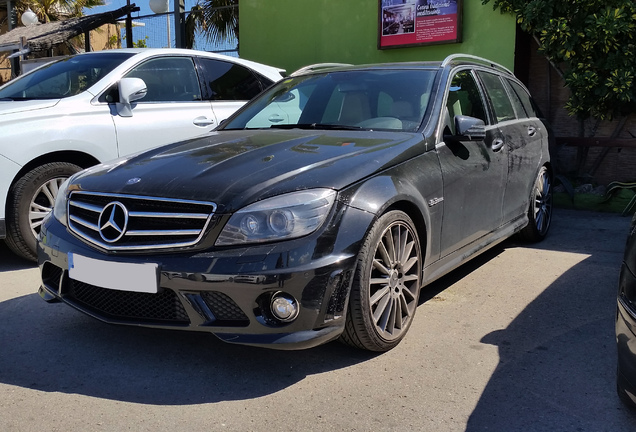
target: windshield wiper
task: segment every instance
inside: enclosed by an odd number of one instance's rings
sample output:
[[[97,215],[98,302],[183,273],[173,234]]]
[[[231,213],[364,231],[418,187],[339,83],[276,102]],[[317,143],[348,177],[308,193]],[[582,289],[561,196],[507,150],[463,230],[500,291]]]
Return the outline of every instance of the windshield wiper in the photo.
[[[2,97],[1,99],[0,97],[0,101],[14,101],[14,99],[9,97]]]
[[[305,129],[328,130],[361,130],[362,128],[358,126],[342,125],[332,124],[310,123],[304,124],[279,124],[271,125],[270,128],[279,129]]]

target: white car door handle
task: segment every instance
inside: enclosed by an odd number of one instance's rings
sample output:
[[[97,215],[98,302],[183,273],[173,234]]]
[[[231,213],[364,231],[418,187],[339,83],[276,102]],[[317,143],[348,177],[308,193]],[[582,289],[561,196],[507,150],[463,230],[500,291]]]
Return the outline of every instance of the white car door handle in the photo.
[[[204,116],[200,116],[202,117],[198,117],[193,120],[193,124],[197,126],[204,127],[211,125],[212,125],[216,122],[214,120]]]
[[[272,114],[268,119],[270,122],[275,123],[283,121],[284,119],[283,117],[277,114]]]
[[[536,128],[532,126],[528,126],[527,131],[528,131],[528,135],[532,137],[536,134]]]

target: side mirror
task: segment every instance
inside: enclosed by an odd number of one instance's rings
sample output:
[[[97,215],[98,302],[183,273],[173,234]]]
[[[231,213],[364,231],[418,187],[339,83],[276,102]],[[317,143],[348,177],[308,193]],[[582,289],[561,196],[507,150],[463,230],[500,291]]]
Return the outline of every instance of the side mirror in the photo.
[[[284,103],[287,102],[294,100],[296,97],[293,93],[289,92],[285,92],[285,93],[281,95],[276,97],[274,100],[274,102]]]
[[[453,136],[445,136],[445,139],[449,138],[456,141],[475,141],[484,140],[486,136],[485,124],[483,120],[468,116],[458,115],[454,117],[456,134]]]
[[[123,117],[132,117],[132,103],[146,96],[147,92],[147,87],[144,81],[139,78],[122,78],[119,83],[119,102],[116,104],[119,115]]]

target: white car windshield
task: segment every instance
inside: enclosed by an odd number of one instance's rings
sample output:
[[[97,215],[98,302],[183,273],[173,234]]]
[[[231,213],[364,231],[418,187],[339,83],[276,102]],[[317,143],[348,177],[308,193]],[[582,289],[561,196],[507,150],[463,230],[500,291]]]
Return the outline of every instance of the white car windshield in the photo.
[[[77,95],[90,87],[124,61],[135,54],[117,52],[119,53],[101,53],[93,55],[82,55],[74,56],[50,63],[30,73],[17,78],[0,88],[0,101],[8,101],[42,99],[58,99]]]
[[[236,116],[227,122],[222,129],[258,129],[271,128],[290,129],[294,128],[317,129],[347,129],[409,131],[416,131],[421,124],[429,102],[436,71],[424,69],[370,69],[359,71],[333,71],[289,78],[282,81],[260,96]]]

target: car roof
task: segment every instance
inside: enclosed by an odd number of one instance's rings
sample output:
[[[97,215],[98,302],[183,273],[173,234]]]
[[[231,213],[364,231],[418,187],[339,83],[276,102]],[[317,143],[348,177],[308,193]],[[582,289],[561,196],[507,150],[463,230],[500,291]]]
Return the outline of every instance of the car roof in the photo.
[[[231,62],[242,65],[259,72],[266,76],[270,77],[277,74],[279,80],[284,74],[286,70],[279,68],[248,60],[216,53],[190,49],[172,48],[123,48],[117,49],[89,52],[79,55],[102,55],[105,53],[112,53],[117,52],[133,54],[137,62],[140,58],[147,58],[155,56],[183,55],[204,57],[219,60]]]
[[[292,73],[291,76],[323,72],[326,70],[333,71],[364,70],[379,69],[437,69],[464,65],[479,66],[489,68],[514,76],[513,72],[501,65],[481,57],[467,54],[451,54],[441,61],[398,62],[373,64],[353,65],[334,63],[324,63],[306,66]]]

